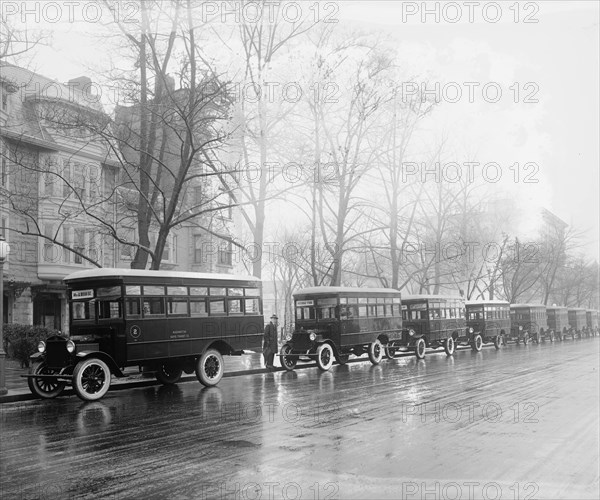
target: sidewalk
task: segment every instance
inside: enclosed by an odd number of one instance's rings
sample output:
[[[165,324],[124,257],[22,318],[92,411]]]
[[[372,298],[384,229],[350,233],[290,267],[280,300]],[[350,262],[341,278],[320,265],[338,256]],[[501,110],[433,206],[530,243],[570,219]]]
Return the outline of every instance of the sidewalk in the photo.
[[[28,387],[27,379],[21,376],[29,373],[29,368],[21,368],[18,361],[8,358],[5,361],[5,377],[8,394],[0,396],[0,404],[4,403],[37,399],[31,392]],[[253,353],[240,356],[224,356],[225,370],[224,377],[230,377],[250,374],[267,373],[261,353]],[[120,390],[137,387],[160,385],[152,375],[145,375],[139,372],[138,367],[127,367],[124,371],[126,378],[112,378],[110,390]],[[197,381],[195,374],[188,375],[184,373],[180,382],[191,381]],[[302,363],[298,368],[316,366],[315,363]],[[71,388],[67,388],[63,394],[68,395],[75,394]],[[275,371],[281,371],[284,369],[279,367]],[[274,363],[278,364],[277,358]]]

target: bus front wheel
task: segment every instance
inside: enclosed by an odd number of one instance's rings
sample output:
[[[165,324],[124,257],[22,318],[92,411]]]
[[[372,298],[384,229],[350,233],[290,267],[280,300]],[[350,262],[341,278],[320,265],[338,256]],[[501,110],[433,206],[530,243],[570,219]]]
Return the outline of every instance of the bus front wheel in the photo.
[[[280,360],[282,367],[291,372],[296,367],[298,358],[295,356],[291,356],[287,355],[292,353],[292,347],[288,344],[283,344],[281,351],[282,357],[281,355]]]
[[[445,353],[449,356],[453,355],[453,354],[455,350],[455,345],[454,338],[452,337],[448,337],[444,343],[444,347]]]
[[[87,358],[76,365],[73,374],[73,387],[78,397],[85,401],[90,401],[97,400],[103,397],[109,389],[111,381],[111,372],[105,362],[98,358]]]
[[[30,391],[35,395],[44,399],[48,399],[56,397],[62,393],[65,387],[65,382],[49,378],[39,378],[29,377],[27,380]],[[54,370],[47,367],[46,363],[43,362],[30,370],[30,374],[41,375],[53,375],[58,374],[58,370]]]
[[[198,360],[196,366],[196,375],[200,383],[208,387],[217,385],[224,373],[224,365],[223,358],[220,352],[215,349],[208,349]]]
[[[472,350],[477,352],[481,351],[483,342],[482,338],[480,334],[476,334],[473,339],[472,344],[471,343]]]
[[[317,356],[316,360],[318,368],[324,371],[329,370],[333,364],[334,356],[332,347],[328,344],[321,344],[317,350]]]
[[[415,348],[415,354],[418,360],[419,359],[424,359],[425,355],[426,347],[426,343],[424,338],[419,338],[416,343]]]

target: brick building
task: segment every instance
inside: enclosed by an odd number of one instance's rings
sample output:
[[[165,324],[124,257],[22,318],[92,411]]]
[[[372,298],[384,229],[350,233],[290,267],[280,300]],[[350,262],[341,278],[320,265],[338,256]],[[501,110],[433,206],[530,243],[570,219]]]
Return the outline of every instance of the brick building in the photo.
[[[12,248],[4,270],[4,322],[42,325],[63,330],[68,328],[66,292],[62,279],[71,272],[96,266],[107,267],[131,267],[132,246],[118,243],[110,234],[114,229],[123,240],[136,243],[135,229],[122,224],[122,215],[128,192],[118,184],[123,166],[109,146],[110,141],[95,134],[71,118],[85,116],[86,120],[109,121],[99,99],[89,90],[94,88],[89,78],[80,77],[63,84],[14,65],[1,64],[0,73],[0,231]],[[190,221],[172,231],[168,238],[161,264],[162,269],[185,270],[208,272],[236,272],[231,245],[217,236],[231,234],[236,225],[236,210],[222,210],[209,221]],[[185,196],[192,197],[215,189],[209,182],[189,186]],[[151,227],[151,241],[155,236]]]

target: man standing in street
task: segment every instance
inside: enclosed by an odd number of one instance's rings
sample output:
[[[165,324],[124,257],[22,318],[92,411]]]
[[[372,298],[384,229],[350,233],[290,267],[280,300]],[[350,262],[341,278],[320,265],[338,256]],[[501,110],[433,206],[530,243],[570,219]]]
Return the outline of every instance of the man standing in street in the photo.
[[[274,357],[278,349],[278,336],[277,332],[278,322],[278,318],[276,314],[272,314],[270,323],[265,327],[263,343],[263,353],[265,365],[268,369],[274,369]]]

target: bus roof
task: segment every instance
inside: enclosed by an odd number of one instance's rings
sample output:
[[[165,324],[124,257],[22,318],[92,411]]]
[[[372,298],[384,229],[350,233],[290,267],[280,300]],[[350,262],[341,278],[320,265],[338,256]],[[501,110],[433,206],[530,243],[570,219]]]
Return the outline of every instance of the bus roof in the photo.
[[[541,304],[519,303],[521,304],[512,304],[511,303],[510,308],[546,308],[546,306],[542,304]]]
[[[251,281],[260,284],[261,279],[251,276],[243,276],[218,273],[198,273],[192,272],[170,271],[143,270],[120,268],[98,268],[93,269],[78,271],[66,276],[63,280],[67,282],[78,280],[87,280],[113,278],[150,278],[167,279],[171,278],[176,279],[199,279],[221,281]]]
[[[356,294],[379,293],[389,293],[400,295],[400,291],[392,288],[373,288],[353,287],[331,286],[321,286],[317,287],[310,287],[298,290],[292,295],[312,295],[335,294],[353,293]]]
[[[456,300],[464,302],[463,298],[459,296],[440,295],[420,294],[415,294],[413,295],[403,295],[403,301],[422,300],[439,300],[437,301],[446,300]]]
[[[480,300],[466,301],[466,305],[468,306],[487,305],[500,305],[507,306],[511,305],[506,301],[498,300],[491,299],[493,300]]]

